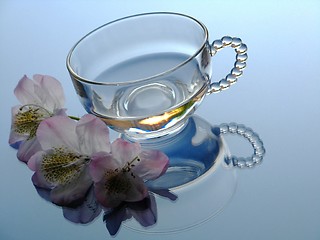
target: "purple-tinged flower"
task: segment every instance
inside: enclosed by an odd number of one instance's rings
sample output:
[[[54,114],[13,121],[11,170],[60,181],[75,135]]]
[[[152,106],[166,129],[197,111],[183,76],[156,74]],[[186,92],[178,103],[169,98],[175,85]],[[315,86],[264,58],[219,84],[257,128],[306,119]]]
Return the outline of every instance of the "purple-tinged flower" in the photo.
[[[36,137],[36,131],[41,121],[55,115],[65,115],[65,109],[63,109],[64,101],[64,95],[62,87],[59,81],[52,77],[38,74],[39,75],[34,75],[33,80],[29,79],[26,75],[22,77],[15,89],[14,93],[21,104],[12,108],[12,121],[9,139],[9,144],[15,148],[19,148],[17,155],[18,159],[26,163],[32,155],[41,149]]]
[[[81,205],[77,206],[76,208],[64,207],[63,208],[63,216],[68,220],[74,223],[81,224],[86,224],[91,222],[98,216],[99,216],[102,210],[101,206],[97,201],[94,194],[93,187],[91,187],[86,195],[84,200]]]
[[[100,205],[97,201],[94,195],[93,187],[91,187],[88,191],[84,199],[75,206],[67,206],[69,207],[62,206],[63,216],[68,220],[74,223],[81,224],[86,224],[92,222],[96,217],[100,215],[102,209]],[[47,201],[52,202],[50,197],[51,195],[51,189],[40,188],[40,187],[35,186],[36,190],[40,197],[41,197]]]
[[[42,121],[39,125],[37,132],[37,138],[43,150],[38,152],[31,157],[28,163],[29,168],[35,171],[32,179],[35,186],[43,188],[52,189],[50,196],[52,202],[58,205],[65,206],[72,205],[76,202],[81,202],[92,184],[93,183],[89,173],[88,165],[94,155],[98,161],[100,155],[110,152],[109,131],[105,124],[98,118],[88,113],[77,122],[66,116],[55,116]]]
[[[96,198],[103,207],[108,208],[114,208],[118,206],[123,202],[135,202],[140,201],[148,195],[148,190],[144,182],[144,181],[158,178],[160,176],[167,170],[169,161],[167,156],[162,152],[155,150],[151,150],[143,151],[139,143],[129,143],[122,139],[116,139],[111,146],[111,153],[97,156],[92,158],[90,165],[90,171],[94,184]]]
[[[116,208],[106,210],[104,214],[103,219],[109,232],[112,236],[116,235],[120,228],[122,222],[133,217],[144,227],[148,227],[154,225],[157,221],[157,209],[156,202],[155,198],[153,194],[149,194],[143,199],[137,202],[124,202]]]

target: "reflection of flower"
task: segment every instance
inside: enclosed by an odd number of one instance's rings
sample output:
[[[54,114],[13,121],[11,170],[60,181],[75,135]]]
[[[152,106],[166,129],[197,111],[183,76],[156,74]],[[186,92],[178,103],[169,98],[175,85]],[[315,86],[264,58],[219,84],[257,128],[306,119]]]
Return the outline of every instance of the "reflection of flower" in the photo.
[[[43,150],[38,152],[29,159],[28,166],[36,172],[33,177],[33,181],[36,186],[52,189],[51,194],[51,200],[58,205],[68,205],[83,198],[89,188],[92,184],[91,178],[88,172],[88,165],[92,156],[96,153],[110,151],[109,132],[105,125],[100,119],[88,114],[83,117],[77,122],[65,116],[57,116],[49,118],[41,122],[37,131],[37,138]]]
[[[147,188],[144,183],[144,180],[154,179],[159,177],[167,170],[168,164],[168,159],[166,155],[159,151],[152,150],[142,151],[141,147],[139,143],[130,143],[120,139],[118,139],[111,144],[111,154],[105,154],[105,156],[99,156],[99,158],[92,158],[92,161],[90,165],[90,172],[94,182],[95,182],[95,191],[98,201],[106,208],[113,208],[118,206],[123,202],[135,202],[144,199],[148,193]]]
[[[141,200],[137,202],[123,202],[122,204],[115,208],[110,209],[105,211],[103,219],[110,234],[115,235],[118,231],[120,227],[122,222],[133,217],[143,226],[146,227],[151,226],[155,224],[157,220],[157,210],[155,198],[153,194],[149,194],[148,196]]]
[[[157,206],[155,196],[154,194],[160,195],[161,197],[170,199],[171,201],[175,201],[178,197],[167,189],[149,189],[148,195],[143,199],[139,201],[135,202],[123,202],[118,206],[114,208],[106,209],[104,215],[103,219],[110,234],[110,235],[114,236],[118,231],[120,227],[122,222],[132,218],[136,219],[139,224],[144,227],[149,227],[153,225],[157,222]]]
[[[95,219],[100,214],[102,209],[98,202],[96,200],[93,192],[93,188],[91,187],[86,194],[84,199],[82,200],[84,201],[79,202],[77,206],[68,207],[62,206],[63,214],[64,217],[70,221],[76,223],[85,224],[89,223]],[[36,189],[39,195],[46,200],[50,202],[51,202],[51,189],[46,189],[35,186]]]
[[[14,92],[21,104],[12,108],[12,123],[9,141],[10,145],[15,148],[19,148],[17,155],[18,159],[26,163],[30,157],[40,149],[40,145],[35,137],[38,126],[42,120],[55,115],[64,115],[66,110],[62,109],[64,102],[64,96],[62,86],[55,78],[49,76],[39,75],[34,75],[34,81],[25,76],[20,80]]]

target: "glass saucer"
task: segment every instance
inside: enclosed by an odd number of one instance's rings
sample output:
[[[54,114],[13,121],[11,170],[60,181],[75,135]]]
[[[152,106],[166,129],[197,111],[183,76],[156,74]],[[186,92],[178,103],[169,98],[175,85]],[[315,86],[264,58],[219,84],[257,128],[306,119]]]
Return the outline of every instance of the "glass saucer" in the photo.
[[[203,162],[203,156],[208,156],[208,151],[215,154],[210,160],[211,165],[197,176],[190,179],[188,177],[184,183],[173,187],[169,187],[170,191],[178,196],[174,202],[155,194],[157,209],[157,222],[153,225],[149,227],[143,227],[136,221],[131,219],[123,223],[125,227],[134,231],[149,233],[163,234],[174,233],[190,229],[200,225],[217,215],[227,204],[232,198],[237,186],[236,169],[233,164],[229,159],[230,154],[222,135],[217,132],[211,125],[201,118],[197,116],[192,116],[190,125],[194,125],[194,127],[184,129],[185,133],[180,133],[180,146],[179,144],[159,145],[169,156],[174,156],[175,160],[179,159],[176,152],[188,152],[193,151],[198,153],[191,156],[197,157],[197,159],[193,158],[194,161]],[[165,186],[165,180],[174,180],[173,175],[179,173],[179,171],[170,175],[170,173],[159,182],[149,183],[152,187]],[[190,149],[190,146],[185,146],[192,141],[194,148]],[[168,145],[172,149],[174,146],[177,151],[168,151]],[[207,153],[200,147],[206,146]],[[179,180],[183,179],[183,174],[176,179]],[[186,173],[184,173],[186,177],[190,176]],[[179,138],[177,135],[175,139]],[[202,151],[197,150],[202,149]]]

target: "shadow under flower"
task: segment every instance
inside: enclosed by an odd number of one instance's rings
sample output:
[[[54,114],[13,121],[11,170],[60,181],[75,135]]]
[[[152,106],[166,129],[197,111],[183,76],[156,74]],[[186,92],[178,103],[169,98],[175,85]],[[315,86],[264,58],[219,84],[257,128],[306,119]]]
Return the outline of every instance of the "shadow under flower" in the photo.
[[[96,199],[93,186],[91,186],[82,201],[73,202],[73,203],[67,206],[58,206],[62,208],[64,218],[76,224],[88,224],[98,217],[102,211],[104,211],[103,220],[110,235],[115,237],[124,221],[134,218],[142,227],[149,227],[156,224],[158,215],[155,194],[173,201],[178,197],[167,189],[149,189],[149,195],[142,200],[135,202],[122,202],[118,207],[107,209],[101,206]],[[50,192],[53,190],[35,186],[35,188],[40,197],[55,205],[50,198]]]
[[[105,213],[104,214],[103,219],[109,232],[112,236],[116,235],[120,228],[122,223],[127,220],[133,218],[142,226],[146,228],[156,224],[157,220],[157,206],[155,197],[154,193],[163,197],[172,200],[170,201],[175,201],[178,197],[167,189],[149,189],[149,195],[142,200],[137,202],[124,202],[116,208],[109,209],[105,209]]]
[[[137,221],[144,227],[148,227],[154,225],[157,221],[157,208],[155,198],[153,194],[148,194],[150,195],[140,201],[136,202],[124,202],[119,206],[115,208],[109,210],[105,210],[104,214],[103,219],[109,232],[112,236],[116,235],[119,229],[120,229],[121,223],[133,217]]]
[[[91,222],[97,217],[99,216],[102,210],[102,208],[98,202],[97,201],[94,195],[93,186],[88,190],[88,191],[85,196],[85,197],[82,201],[78,201],[71,204],[67,206],[59,206],[62,208],[63,212],[63,216],[68,220],[74,223],[83,224],[87,224]],[[38,194],[44,199],[54,204],[51,199],[50,196],[51,189],[42,188],[35,186],[36,189]]]
[[[116,235],[120,228],[122,223],[123,222],[133,217],[140,225],[146,228],[156,224],[157,220],[157,207],[156,200],[154,194],[156,194],[164,198],[170,199],[171,201],[175,201],[178,197],[167,189],[149,189],[149,193],[147,197],[140,201],[136,202],[124,202],[119,206],[115,208],[111,209],[106,209],[104,214],[103,219],[109,232],[112,236]]]

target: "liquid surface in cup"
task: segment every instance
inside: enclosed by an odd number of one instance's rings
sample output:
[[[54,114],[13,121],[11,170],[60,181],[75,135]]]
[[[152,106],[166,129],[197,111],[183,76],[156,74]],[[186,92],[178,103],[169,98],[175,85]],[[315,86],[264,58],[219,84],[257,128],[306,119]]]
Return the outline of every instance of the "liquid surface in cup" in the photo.
[[[134,128],[148,131],[153,130],[157,130],[173,124],[184,117],[192,111],[196,105],[200,103],[206,92],[206,84],[208,80],[201,74],[197,60],[194,59],[182,66],[171,75],[167,74],[142,83],[134,83],[126,85],[118,85],[114,93],[108,95],[105,85],[94,89],[93,98],[93,107],[92,112],[100,117],[108,124],[118,128]],[[95,80],[101,82],[116,81],[125,82],[134,79],[140,79],[155,75],[164,72],[177,66],[189,58],[189,56],[181,53],[163,53],[159,54],[151,54],[142,56],[123,62],[112,67],[101,73]],[[112,100],[109,96],[113,96]]]

